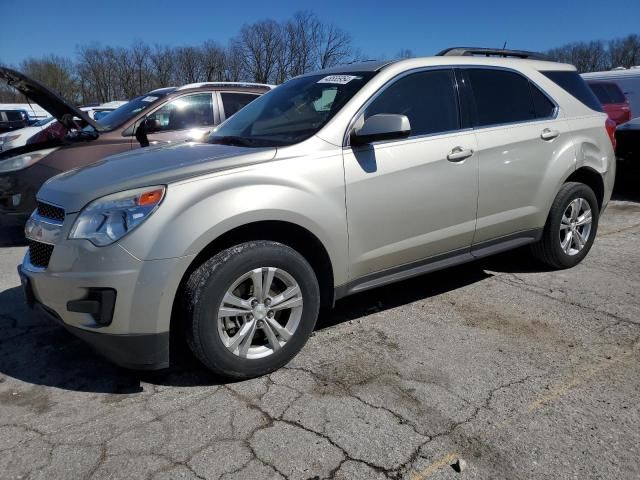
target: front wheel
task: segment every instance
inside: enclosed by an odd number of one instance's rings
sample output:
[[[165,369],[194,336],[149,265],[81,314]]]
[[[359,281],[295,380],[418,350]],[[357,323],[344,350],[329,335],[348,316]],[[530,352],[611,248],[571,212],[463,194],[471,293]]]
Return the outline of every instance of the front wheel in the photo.
[[[187,282],[184,294],[184,308],[187,318],[187,340],[195,355],[211,370],[226,377],[241,379],[264,375],[286,364],[300,351],[313,331],[319,311],[320,300],[318,283],[312,267],[298,252],[280,243],[263,241],[242,243],[218,253],[194,271]]]
[[[597,230],[599,217],[599,206],[593,190],[585,184],[570,181],[562,186],[553,203],[540,241],[532,246],[532,252],[541,261],[552,268],[561,269],[573,267],[583,260],[590,250],[593,244]]]

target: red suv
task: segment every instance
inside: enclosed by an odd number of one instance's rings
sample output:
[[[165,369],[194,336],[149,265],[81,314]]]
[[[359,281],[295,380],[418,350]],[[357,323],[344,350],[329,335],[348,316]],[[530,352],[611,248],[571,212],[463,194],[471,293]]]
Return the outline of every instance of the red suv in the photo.
[[[619,125],[628,121],[632,118],[632,115],[629,103],[623,92],[617,84],[613,82],[597,81],[587,81],[587,82],[599,100],[610,119]]]

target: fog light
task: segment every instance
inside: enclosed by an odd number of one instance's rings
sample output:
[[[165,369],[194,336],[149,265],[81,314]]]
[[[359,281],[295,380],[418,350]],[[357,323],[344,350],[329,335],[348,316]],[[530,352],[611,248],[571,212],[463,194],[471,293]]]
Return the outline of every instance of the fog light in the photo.
[[[12,206],[15,207],[19,206],[21,202],[21,194],[16,194],[11,197],[12,201]]]

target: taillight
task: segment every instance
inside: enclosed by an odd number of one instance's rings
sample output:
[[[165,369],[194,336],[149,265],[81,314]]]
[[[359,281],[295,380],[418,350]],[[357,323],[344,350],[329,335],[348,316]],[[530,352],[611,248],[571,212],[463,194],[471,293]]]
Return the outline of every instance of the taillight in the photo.
[[[607,117],[606,121],[605,122],[605,126],[607,133],[608,134],[614,150],[615,152],[616,146],[616,140],[615,136],[616,128],[616,122]]]

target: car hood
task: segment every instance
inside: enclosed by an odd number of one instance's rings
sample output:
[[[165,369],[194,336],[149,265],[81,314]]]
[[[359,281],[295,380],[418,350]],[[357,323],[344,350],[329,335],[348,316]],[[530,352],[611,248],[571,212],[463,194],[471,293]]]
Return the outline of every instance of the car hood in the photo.
[[[186,143],[181,145],[145,148],[109,157],[88,166],[68,171],[52,178],[43,185],[37,196],[39,200],[61,206],[69,213],[77,212],[94,199],[113,193],[139,187],[167,184],[200,175],[242,166],[265,162],[275,158],[276,148],[258,149],[232,146],[197,143]]]
[[[11,86],[15,88],[28,98],[39,105],[67,127],[71,129],[74,126],[70,123],[74,117],[78,117],[86,122],[97,130],[99,126],[84,112],[70,104],[61,97],[37,81],[15,70],[5,67],[0,67],[0,79],[4,80]]]

